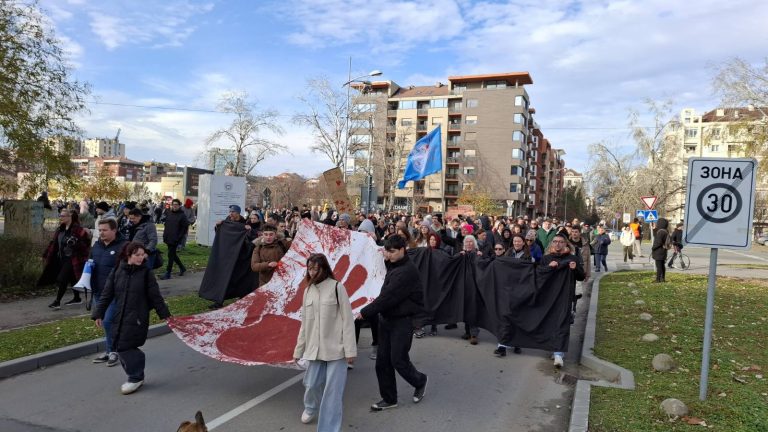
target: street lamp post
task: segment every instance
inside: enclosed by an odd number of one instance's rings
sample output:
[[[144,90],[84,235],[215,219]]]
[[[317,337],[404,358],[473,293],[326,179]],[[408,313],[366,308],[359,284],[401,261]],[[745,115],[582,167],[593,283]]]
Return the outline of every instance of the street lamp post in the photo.
[[[364,78],[382,75],[382,71],[378,70],[374,70],[367,74],[356,78],[352,78],[352,57],[349,58],[348,81],[342,85],[347,88],[347,98],[345,122],[345,140],[342,163],[343,167],[343,178],[346,183],[347,175],[347,157],[349,142],[349,125],[351,113],[350,105],[351,103],[351,98],[350,91],[351,83],[356,82]]]

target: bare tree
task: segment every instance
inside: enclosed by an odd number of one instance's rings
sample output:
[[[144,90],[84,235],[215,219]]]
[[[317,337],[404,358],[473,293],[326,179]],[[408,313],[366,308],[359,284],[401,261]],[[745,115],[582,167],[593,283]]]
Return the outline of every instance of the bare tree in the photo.
[[[313,133],[315,140],[310,148],[314,152],[323,154],[337,167],[342,167],[344,162],[346,139],[348,107],[346,94],[331,84],[326,77],[307,79],[306,93],[297,98],[306,106],[307,112],[298,113],[293,116],[293,123],[310,128]]]
[[[591,193],[598,205],[613,210],[619,210],[632,209],[638,205],[638,188],[637,175],[639,166],[633,153],[622,152],[620,148],[605,142],[589,145],[590,165],[586,173],[587,182],[591,187]]]
[[[266,130],[278,135],[283,135],[283,129],[277,123],[278,112],[274,110],[260,110],[256,102],[250,101],[247,92],[233,92],[224,94],[218,108],[225,113],[231,114],[235,117],[227,128],[216,130],[206,141],[206,151],[226,150],[220,156],[229,158],[228,162],[233,176],[245,176],[251,173],[257,165],[269,157],[287,151],[287,146],[261,136],[261,132]]]

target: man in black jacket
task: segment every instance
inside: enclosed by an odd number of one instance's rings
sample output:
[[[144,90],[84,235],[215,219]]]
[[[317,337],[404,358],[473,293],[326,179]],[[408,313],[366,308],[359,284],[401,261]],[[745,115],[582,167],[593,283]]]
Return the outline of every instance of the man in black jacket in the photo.
[[[177,254],[177,248],[186,234],[189,226],[189,222],[184,211],[181,209],[181,201],[173,198],[170,210],[166,214],[163,236],[163,240],[168,249],[168,259],[166,273],[159,278],[165,280],[170,279],[174,262],[178,263],[179,269],[179,276],[182,276],[187,271]]]
[[[384,243],[384,255],[386,260],[387,272],[380,294],[373,302],[361,310],[360,315],[367,321],[379,316],[378,353],[376,364],[376,372],[382,400],[372,405],[371,410],[378,411],[397,407],[397,390],[395,370],[411,385],[415,388],[413,399],[414,403],[420,402],[425,394],[428,376],[416,370],[409,357],[413,334],[413,317],[423,311],[423,299],[419,273],[406,254],[406,242],[401,236],[391,236]]]
[[[675,258],[680,255],[683,248],[682,236],[683,234],[683,223],[678,223],[675,229],[670,236],[671,243],[673,247],[673,254],[671,258],[668,263],[668,267],[672,269]],[[681,261],[681,265],[684,270],[686,264]]]

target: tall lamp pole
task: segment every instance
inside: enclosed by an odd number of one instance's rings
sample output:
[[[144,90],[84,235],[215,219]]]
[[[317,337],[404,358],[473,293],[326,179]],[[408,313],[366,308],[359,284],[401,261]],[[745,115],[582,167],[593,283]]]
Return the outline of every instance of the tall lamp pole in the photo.
[[[345,140],[342,165],[343,167],[343,178],[346,183],[347,176],[347,161],[349,142],[349,125],[351,113],[351,97],[350,92],[351,83],[356,82],[364,78],[382,75],[382,71],[378,70],[374,70],[367,74],[353,79],[351,75],[352,71],[352,59],[350,55],[349,62],[348,81],[342,85],[347,88],[347,98],[345,122]]]

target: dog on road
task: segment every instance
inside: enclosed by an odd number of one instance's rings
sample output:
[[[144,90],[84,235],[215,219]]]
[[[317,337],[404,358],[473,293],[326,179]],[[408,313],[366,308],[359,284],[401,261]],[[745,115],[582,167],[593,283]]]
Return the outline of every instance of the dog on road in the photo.
[[[195,415],[195,422],[186,421],[182,422],[176,432],[208,432],[202,413],[198,410]]]

